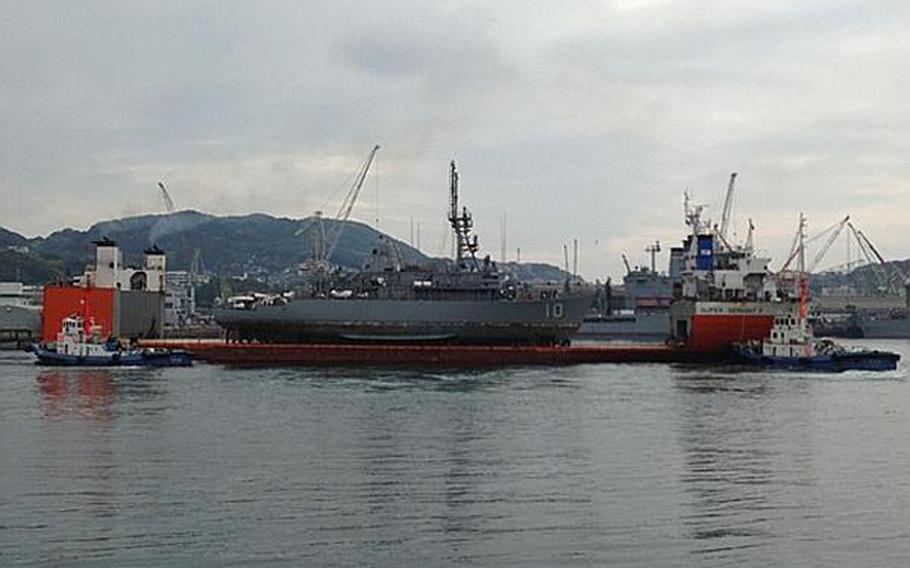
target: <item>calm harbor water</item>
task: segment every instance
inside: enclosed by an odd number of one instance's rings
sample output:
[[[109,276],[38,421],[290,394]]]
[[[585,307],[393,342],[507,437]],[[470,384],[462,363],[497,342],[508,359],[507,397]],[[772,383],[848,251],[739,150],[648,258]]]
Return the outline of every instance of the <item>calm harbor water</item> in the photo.
[[[226,369],[215,366],[159,370],[51,370],[35,367],[24,354],[0,353],[0,566],[602,566],[905,566],[910,553],[910,383],[907,372],[910,342],[864,342],[904,353],[901,369],[893,373],[824,375],[748,372],[733,369],[658,365],[597,365],[560,368],[514,368],[484,371],[405,371],[354,369]]]

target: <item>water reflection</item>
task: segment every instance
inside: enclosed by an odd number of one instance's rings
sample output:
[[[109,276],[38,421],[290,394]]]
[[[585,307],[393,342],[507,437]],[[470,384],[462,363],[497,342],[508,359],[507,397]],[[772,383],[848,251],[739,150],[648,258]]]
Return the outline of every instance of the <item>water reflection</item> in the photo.
[[[533,368],[482,369],[478,368],[460,369],[391,369],[387,367],[333,367],[323,368],[278,369],[267,372],[270,378],[297,383],[308,388],[320,388],[403,394],[411,392],[442,392],[466,394],[495,390],[518,390],[557,387],[578,388],[577,382],[571,379],[571,375],[563,376],[550,370]],[[253,376],[256,381],[262,381],[262,370],[257,374],[245,373],[236,375],[246,380]]]
[[[113,419],[112,405],[117,395],[116,383],[110,371],[105,369],[80,369],[76,370],[45,370],[38,375],[37,380],[41,394],[41,405],[45,417],[58,418],[68,414],[74,413],[100,421],[109,421]]]
[[[780,498],[794,478],[806,478],[805,459],[793,459],[794,448],[799,455],[799,442],[781,435],[781,426],[797,419],[805,386],[759,374],[694,373],[678,375],[675,386],[680,408],[680,443],[683,453],[683,469],[680,480],[689,498],[685,504],[690,512],[682,518],[691,538],[704,544],[695,548],[695,553],[727,555],[738,549],[767,545],[775,534],[774,518],[780,516],[780,509],[792,507],[793,502]]]
[[[480,500],[479,489],[477,485],[480,478],[479,473],[483,471],[483,465],[476,462],[476,456],[472,447],[480,437],[477,427],[479,410],[474,403],[467,405],[464,412],[451,413],[445,421],[446,428],[444,435],[448,438],[443,448],[444,455],[443,460],[444,465],[441,475],[443,487],[442,492],[441,530],[445,533],[456,537],[479,529],[476,515],[472,514],[472,505]],[[450,538],[451,554],[456,557],[459,552],[457,538]]]
[[[121,397],[115,375],[109,369],[48,369],[40,372],[37,377],[42,415],[50,419],[42,430],[45,438],[36,450],[52,474],[43,478],[40,483],[30,483],[28,497],[49,519],[46,530],[48,537],[41,550],[41,557],[53,564],[69,558],[68,527],[79,525],[91,527],[91,536],[83,539],[84,554],[91,555],[94,550],[106,548],[116,529],[107,519],[117,516],[121,510],[121,498],[117,486],[118,453],[114,441],[115,434],[112,426],[116,416],[115,407]]]
[[[721,367],[711,368],[687,367],[676,369],[676,380],[674,385],[676,390],[689,391],[706,394],[727,392],[732,393],[742,393],[762,397],[769,387],[769,382],[756,375],[750,375],[738,367],[731,367],[727,368]]]

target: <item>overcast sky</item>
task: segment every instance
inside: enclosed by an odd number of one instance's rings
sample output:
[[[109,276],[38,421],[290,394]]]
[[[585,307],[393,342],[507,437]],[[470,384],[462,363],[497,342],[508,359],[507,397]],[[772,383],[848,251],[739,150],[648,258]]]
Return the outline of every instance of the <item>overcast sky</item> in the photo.
[[[482,247],[499,258],[501,218],[508,212],[508,256],[562,263],[562,243],[580,239],[582,274],[591,279],[621,274],[620,252],[626,251],[634,263],[645,263],[647,242],[675,243],[683,236],[682,193],[689,187],[717,218],[730,171],[739,172],[735,214],[741,237],[750,215],[756,223],[756,245],[779,259],[787,248],[800,210],[809,214],[810,234],[849,212],[887,257],[910,257],[910,190],[910,2],[828,0],[675,2],[655,0],[575,1],[346,1],[232,2],[151,1],[3,2],[0,38],[0,225],[34,237],[67,226],[84,228],[99,220],[163,210],[155,182],[164,178],[178,207],[228,215],[258,211],[295,218],[338,207],[339,193],[375,143],[383,145],[353,216],[408,241],[411,217],[421,224],[421,244],[428,253],[442,253],[448,160],[458,158],[463,199],[474,212]],[[827,265],[844,261],[846,246],[839,245]]]

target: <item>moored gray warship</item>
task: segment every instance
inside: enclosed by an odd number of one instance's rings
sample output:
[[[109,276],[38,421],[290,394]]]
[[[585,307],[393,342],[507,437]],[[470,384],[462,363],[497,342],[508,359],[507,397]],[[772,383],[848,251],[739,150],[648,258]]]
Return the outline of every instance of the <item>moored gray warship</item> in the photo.
[[[458,208],[458,174],[453,161],[450,168],[450,208],[448,220],[455,236],[455,262],[439,262],[427,267],[406,267],[393,241],[381,239],[364,261],[362,271],[352,274],[333,273],[306,292],[239,298],[215,310],[215,320],[226,330],[228,339],[274,343],[444,343],[469,344],[567,344],[593,303],[594,291],[590,286],[569,279],[558,285],[533,285],[515,281],[487,257],[478,259],[478,238],[471,234],[474,220],[466,208]]]
[[[36,339],[39,335],[41,323],[41,315],[40,306],[31,303],[32,298],[26,291],[26,287],[20,282],[0,282],[0,349],[7,348],[17,348]]]

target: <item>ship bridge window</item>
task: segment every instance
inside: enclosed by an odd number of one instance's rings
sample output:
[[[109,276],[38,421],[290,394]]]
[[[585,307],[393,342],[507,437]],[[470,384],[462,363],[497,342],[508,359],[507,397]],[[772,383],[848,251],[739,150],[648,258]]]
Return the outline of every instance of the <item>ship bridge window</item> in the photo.
[[[145,272],[135,272],[130,278],[130,289],[133,290],[142,291],[146,289],[147,285],[147,276]]]

